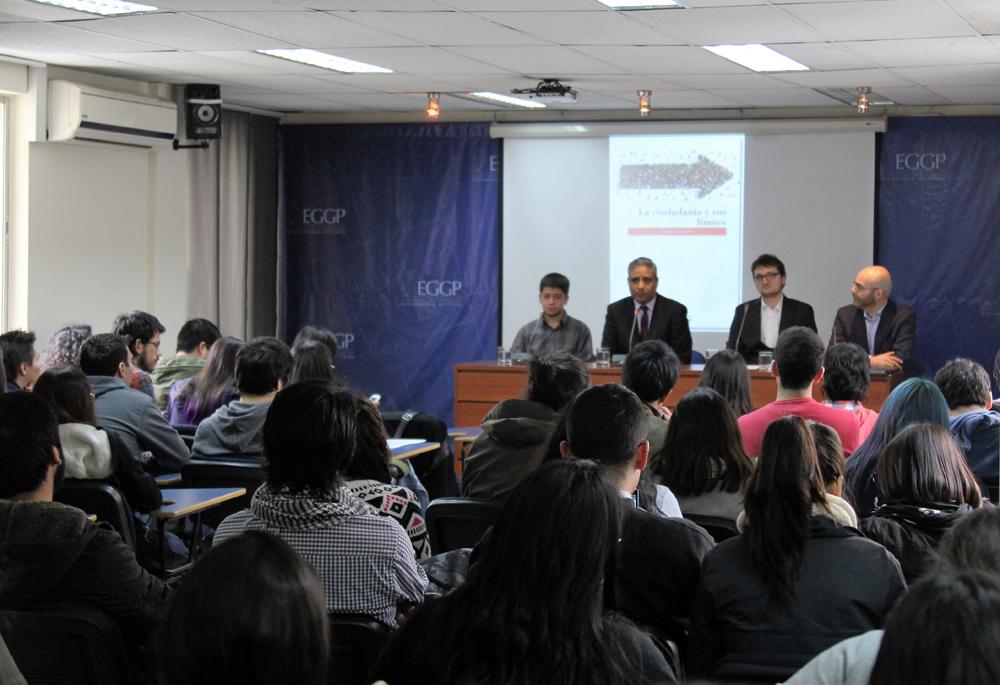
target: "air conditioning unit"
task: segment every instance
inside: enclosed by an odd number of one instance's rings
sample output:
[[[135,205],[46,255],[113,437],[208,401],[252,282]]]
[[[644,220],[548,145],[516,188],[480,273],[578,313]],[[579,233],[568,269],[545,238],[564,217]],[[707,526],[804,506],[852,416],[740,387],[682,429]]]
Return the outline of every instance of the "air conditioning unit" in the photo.
[[[51,80],[48,85],[48,141],[91,141],[144,147],[169,146],[176,135],[177,119],[176,105],[172,101],[108,91],[63,80]]]

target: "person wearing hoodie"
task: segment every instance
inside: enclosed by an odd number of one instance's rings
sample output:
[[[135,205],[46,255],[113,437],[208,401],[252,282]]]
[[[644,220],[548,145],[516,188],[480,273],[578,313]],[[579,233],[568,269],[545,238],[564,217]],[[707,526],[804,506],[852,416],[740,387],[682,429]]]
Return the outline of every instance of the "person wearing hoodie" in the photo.
[[[577,394],[589,386],[589,375],[584,364],[567,352],[556,352],[549,356],[534,360],[529,367],[526,398],[504,400],[493,407],[485,417],[482,424],[483,431],[475,440],[463,463],[462,496],[501,499],[517,486],[520,480],[540,466],[551,436],[559,421],[560,413]]]
[[[934,564],[936,547],[946,531],[963,516],[982,505],[980,489],[966,464],[961,451],[945,427],[928,423],[918,423],[907,427],[889,443],[878,462],[877,471],[881,505],[875,510],[874,515],[862,520],[859,527],[864,535],[886,547],[898,560],[908,585],[916,581]]]
[[[140,391],[129,388],[127,384],[132,375],[126,343],[122,337],[112,334],[98,334],[85,341],[80,351],[80,366],[93,392],[98,425],[105,430],[118,436],[133,456],[149,451],[156,464],[146,464],[146,469],[165,472],[178,471],[190,461],[190,454],[184,442],[159,411],[150,396]]]
[[[169,595],[169,586],[139,566],[133,552],[115,531],[90,521],[84,511],[51,500],[65,472],[56,416],[45,400],[30,393],[13,393],[0,396],[0,579],[0,608],[7,610],[40,610],[46,605],[71,603],[88,605],[106,613],[118,623],[127,642],[142,641],[155,625],[158,613]]]
[[[259,337],[245,344],[237,353],[236,366],[236,386],[240,393],[239,398],[220,408],[199,424],[192,448],[192,455],[198,458],[221,459],[260,459],[263,451],[263,427],[272,400],[285,385],[293,364],[291,352],[285,343],[274,337]]]
[[[992,410],[993,404],[989,377],[984,367],[974,361],[964,358],[956,358],[946,363],[934,377],[948,405],[949,423],[952,433],[965,455],[969,466],[991,501],[996,504],[1000,495],[1000,414]]]
[[[154,387],[155,402],[162,411],[167,408],[168,396],[172,387],[176,382],[194,377],[205,367],[209,352],[216,340],[222,337],[218,327],[208,319],[196,318],[186,322],[179,331],[177,336],[175,357],[168,359],[161,359],[149,374]]]
[[[122,491],[133,512],[147,513],[163,504],[159,489],[152,476],[144,471],[140,462],[132,455],[119,437],[98,427],[94,404],[87,378],[79,369],[67,366],[50,369],[42,374],[35,386],[34,392],[48,402],[57,417],[66,478],[104,480]]]

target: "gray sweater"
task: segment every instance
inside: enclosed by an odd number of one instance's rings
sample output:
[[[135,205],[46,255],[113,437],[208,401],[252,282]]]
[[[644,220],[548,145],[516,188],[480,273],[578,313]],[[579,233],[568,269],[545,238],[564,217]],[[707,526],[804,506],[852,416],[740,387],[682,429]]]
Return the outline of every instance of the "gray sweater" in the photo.
[[[220,408],[200,423],[196,432],[192,450],[194,456],[200,458],[258,458],[262,456],[262,430],[271,401],[255,404],[235,400]]]

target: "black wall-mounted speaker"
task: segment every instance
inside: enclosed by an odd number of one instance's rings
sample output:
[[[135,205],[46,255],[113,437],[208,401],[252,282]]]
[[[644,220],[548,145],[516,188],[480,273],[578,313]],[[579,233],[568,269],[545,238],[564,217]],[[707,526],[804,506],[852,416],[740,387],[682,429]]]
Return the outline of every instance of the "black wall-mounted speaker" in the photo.
[[[218,139],[222,137],[222,102],[219,84],[186,84],[184,88],[184,99],[187,139],[195,140]]]

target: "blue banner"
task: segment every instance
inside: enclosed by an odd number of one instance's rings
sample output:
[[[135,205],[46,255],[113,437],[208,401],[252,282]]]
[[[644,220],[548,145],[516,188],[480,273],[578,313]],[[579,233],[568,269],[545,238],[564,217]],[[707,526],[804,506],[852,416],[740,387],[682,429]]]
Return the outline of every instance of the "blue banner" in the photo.
[[[324,325],[338,334],[337,371],[356,391],[383,395],[382,409],[416,409],[437,415],[450,424],[453,419],[453,363],[495,358],[497,341],[500,246],[500,141],[489,138],[489,124],[405,124],[391,125],[283,126],[280,130],[280,334],[288,341],[303,324]]]
[[[891,118],[881,144],[878,205],[877,259],[893,272],[894,297],[912,306],[918,315],[917,355],[932,374],[951,358],[964,355],[991,369],[1000,341],[1000,245],[1000,185],[994,177],[1000,167],[1000,118],[934,118]]]

